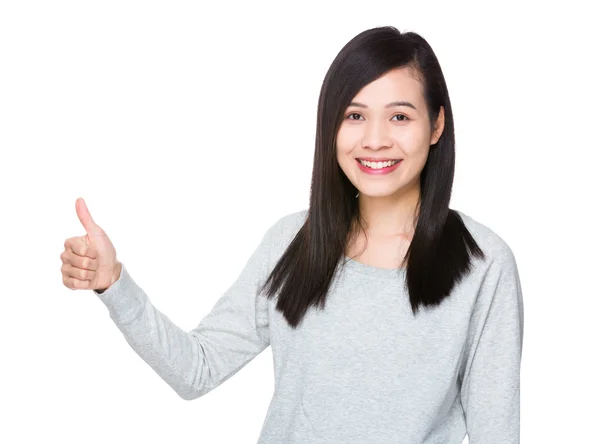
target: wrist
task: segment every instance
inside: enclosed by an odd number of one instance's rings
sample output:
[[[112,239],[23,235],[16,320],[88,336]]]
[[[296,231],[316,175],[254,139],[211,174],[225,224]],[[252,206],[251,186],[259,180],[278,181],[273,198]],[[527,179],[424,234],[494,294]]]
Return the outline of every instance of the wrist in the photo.
[[[115,269],[115,273],[111,281],[111,285],[115,283],[120,277],[120,276],[122,269],[122,264],[119,262],[118,261]]]

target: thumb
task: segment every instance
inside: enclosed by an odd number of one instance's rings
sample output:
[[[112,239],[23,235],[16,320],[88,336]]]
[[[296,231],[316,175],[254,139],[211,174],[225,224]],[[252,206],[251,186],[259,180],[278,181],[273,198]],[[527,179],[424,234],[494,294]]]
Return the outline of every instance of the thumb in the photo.
[[[76,211],[79,219],[85,229],[88,236],[99,236],[106,235],[103,229],[96,224],[93,220],[83,198],[78,198],[76,202]]]

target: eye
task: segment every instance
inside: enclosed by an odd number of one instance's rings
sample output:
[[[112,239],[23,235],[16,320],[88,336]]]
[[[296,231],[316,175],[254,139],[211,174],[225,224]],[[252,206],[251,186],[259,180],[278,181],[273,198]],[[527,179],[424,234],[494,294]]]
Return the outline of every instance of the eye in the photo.
[[[350,120],[359,120],[361,116],[362,117],[359,113],[354,112],[347,115],[346,118]],[[402,114],[398,114],[391,117],[393,118],[397,117],[400,118],[400,117],[404,119],[399,119],[396,121],[406,121],[410,120],[408,117]],[[359,116],[356,118],[354,118],[354,116]]]
[[[360,114],[356,113],[351,113],[346,117],[349,118],[351,119],[349,120],[356,120],[358,119],[351,118],[349,117],[354,116],[360,116]]]

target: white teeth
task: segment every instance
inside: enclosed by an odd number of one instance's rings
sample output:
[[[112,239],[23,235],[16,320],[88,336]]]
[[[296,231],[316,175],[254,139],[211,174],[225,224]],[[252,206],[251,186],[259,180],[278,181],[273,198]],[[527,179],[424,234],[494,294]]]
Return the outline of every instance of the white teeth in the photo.
[[[381,162],[374,162],[359,160],[360,163],[364,166],[368,167],[372,169],[379,169],[387,167],[394,165],[400,161],[400,160]]]

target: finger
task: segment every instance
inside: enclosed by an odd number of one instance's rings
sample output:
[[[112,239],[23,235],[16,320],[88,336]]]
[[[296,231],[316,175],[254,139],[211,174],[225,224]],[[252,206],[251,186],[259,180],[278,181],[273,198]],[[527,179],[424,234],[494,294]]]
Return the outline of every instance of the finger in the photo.
[[[102,236],[106,235],[103,229],[96,224],[93,220],[85,202],[83,198],[78,198],[76,201],[76,211],[79,219],[85,229],[87,234],[91,237],[96,236]]]
[[[78,237],[72,237],[65,240],[64,244],[64,248],[72,251],[73,250],[73,246],[80,242],[78,239],[80,236]]]
[[[68,277],[75,278],[79,280],[88,280],[90,281],[94,279],[96,275],[96,271],[78,268],[68,263],[63,263],[61,267],[61,272]]]
[[[65,241],[65,249],[71,251],[76,254],[80,256],[84,256],[89,257],[94,259],[97,258],[97,250],[95,246],[89,242],[87,236],[80,236],[78,237],[70,238]]]
[[[81,280],[63,275],[63,283],[66,287],[74,290],[79,289],[90,289],[91,287],[91,281],[85,280]]]
[[[90,238],[86,235],[79,238],[79,242],[77,251],[72,251],[76,254],[80,256],[96,259],[98,255],[97,250],[94,244],[90,242]]]
[[[70,264],[78,268],[83,269],[95,271],[98,270],[99,264],[97,259],[86,256],[81,256],[73,252],[69,248],[61,253],[60,257],[62,262],[66,264]]]

